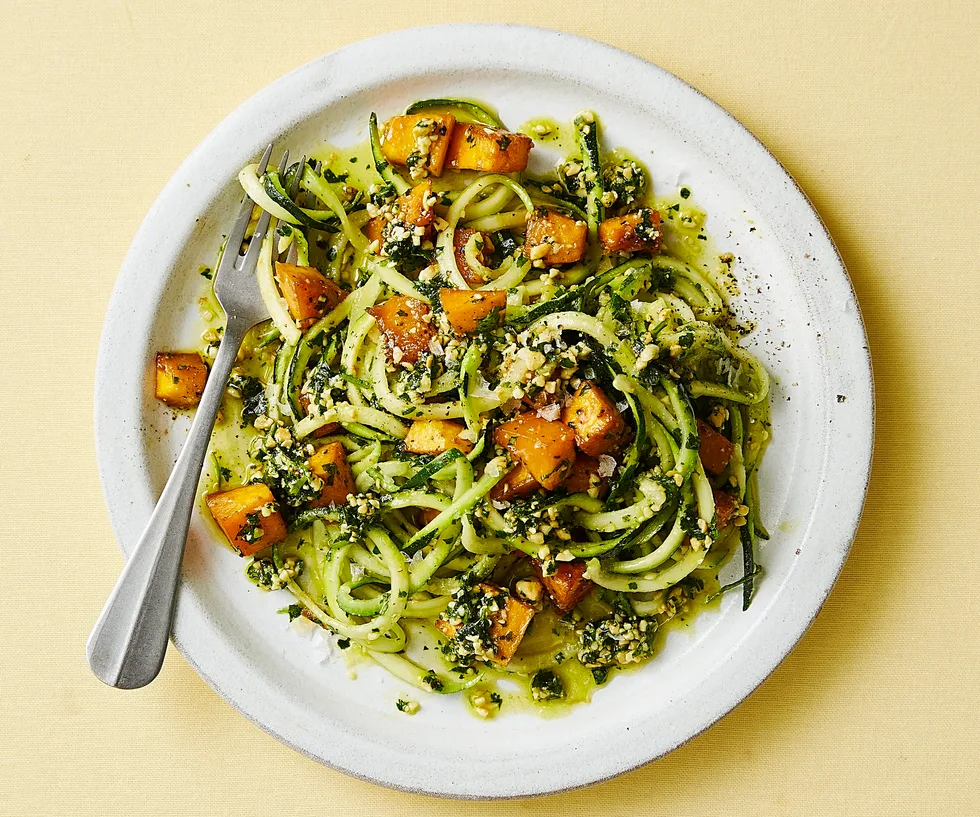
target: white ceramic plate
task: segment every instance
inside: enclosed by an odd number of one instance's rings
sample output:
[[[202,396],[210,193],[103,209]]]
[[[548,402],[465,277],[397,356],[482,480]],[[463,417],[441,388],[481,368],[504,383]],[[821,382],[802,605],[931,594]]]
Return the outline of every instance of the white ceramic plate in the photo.
[[[864,330],[848,277],[821,221],[786,171],[741,125],[708,99],[663,70],[613,48],[562,33],[512,26],[454,25],[388,34],[329,54],[272,84],[234,112],[184,162],[145,218],[123,265],[106,320],[98,362],[96,402],[97,449],[104,490],[119,543],[129,554],[166,479],[186,429],[152,398],[153,352],[196,342],[196,299],[203,289],[197,265],[211,261],[239,198],[236,172],[270,141],[297,151],[325,140],[344,145],[363,140],[370,111],[389,116],[417,98],[459,95],[489,100],[512,127],[541,114],[565,121],[587,106],[600,114],[608,144],[628,147],[651,167],[655,188],[666,191],[686,184],[709,213],[708,231],[739,259],[736,269],[745,294],[739,307],[761,325],[751,343],[773,374],[774,439],[760,475],[765,520],[774,536],[758,550],[767,574],[748,613],[733,593],[688,631],[671,633],[664,652],[640,672],[619,677],[566,718],[542,721],[525,714],[478,722],[453,697],[423,696],[421,713],[410,720],[392,705],[405,686],[376,667],[362,667],[352,681],[342,661],[318,664],[314,645],[284,625],[282,594],[263,594],[243,579],[241,559],[216,544],[200,518],[193,521],[174,629],[175,645],[210,685],[249,718],[279,739],[329,766],[388,786],[448,796],[487,798],[541,794],[602,780],[661,756],[714,723],[750,693],[789,652],[812,620],[840,572],[858,523],[868,479],[873,437],[872,380]]]

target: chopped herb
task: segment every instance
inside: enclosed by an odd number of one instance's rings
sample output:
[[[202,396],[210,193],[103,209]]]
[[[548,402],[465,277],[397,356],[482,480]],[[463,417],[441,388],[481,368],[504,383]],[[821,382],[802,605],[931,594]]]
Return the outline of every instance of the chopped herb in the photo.
[[[367,381],[344,372],[340,372],[340,377],[347,382],[363,389],[367,389],[371,388],[371,384]]]
[[[552,670],[538,670],[531,678],[530,687],[532,696],[535,701],[544,701],[562,699],[565,695],[565,689],[560,679]]]
[[[432,692],[441,692],[444,687],[444,683],[436,674],[433,670],[429,670],[422,678],[422,683],[428,687]]]
[[[298,604],[291,604],[286,607],[280,609],[277,612],[281,614],[288,614],[290,623],[298,617],[302,616],[303,607]]]
[[[264,535],[264,530],[262,524],[262,516],[258,511],[247,514],[245,518],[245,523],[239,530],[236,538],[247,543],[254,543],[261,539]]]
[[[492,308],[490,312],[483,318],[478,321],[477,326],[477,331],[481,333],[490,332],[499,327],[503,311],[501,307],[497,306]]]

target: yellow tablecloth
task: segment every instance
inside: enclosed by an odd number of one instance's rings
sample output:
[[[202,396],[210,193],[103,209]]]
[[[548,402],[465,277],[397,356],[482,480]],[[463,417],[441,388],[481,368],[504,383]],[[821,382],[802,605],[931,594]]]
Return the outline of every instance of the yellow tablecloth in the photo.
[[[980,593],[976,576],[980,335],[980,18],[974,1],[704,0],[695,3],[504,0],[472,6],[452,2],[293,3],[5,0],[0,5],[0,211],[7,236],[0,264],[5,311],[0,369],[0,532],[0,813],[13,815],[298,814],[337,815],[516,815],[929,814],[980,814]],[[106,306],[124,252],[143,215],[179,162],[224,116],[260,87],[324,52],[382,31],[451,20],[516,22],[567,28],[642,55],[681,76],[741,118],[794,174],[825,219],[849,268],[867,322],[877,381],[878,429],[874,471],[866,512],[852,555],[828,603],[798,648],[760,689],[718,725],[661,761],[612,782],[565,796],[497,805],[453,803],[393,793],[318,766],[269,738],[222,701],[172,652],[156,684],[127,694],[104,688],[86,669],[84,641],[121,565],[97,481],[91,419],[96,346]],[[285,45],[272,47],[255,32],[278,16]]]

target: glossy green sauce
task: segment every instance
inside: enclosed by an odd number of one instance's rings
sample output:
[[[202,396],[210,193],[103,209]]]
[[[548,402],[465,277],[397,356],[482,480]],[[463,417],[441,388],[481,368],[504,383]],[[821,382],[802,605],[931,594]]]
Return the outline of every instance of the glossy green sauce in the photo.
[[[349,147],[341,148],[325,142],[310,153],[311,159],[322,162],[324,170],[329,170],[338,176],[347,176],[347,183],[364,191],[373,184],[381,183],[374,166],[369,138],[361,142]]]
[[[577,153],[576,138],[574,125],[570,122],[560,122],[550,117],[538,117],[527,121],[518,128],[517,132],[522,133],[533,139],[535,143],[550,150],[556,151],[566,157]]]
[[[637,671],[646,661],[621,668],[611,668],[605,681],[598,685],[592,670],[577,661],[577,633],[547,604],[533,620],[511,665],[505,669],[489,667],[480,682],[462,693],[469,712],[482,719],[519,712],[532,712],[544,718],[564,717],[578,704],[590,701],[599,688],[612,682],[617,673]],[[731,276],[704,230],[707,214],[695,205],[693,191],[648,191],[645,203],[661,212],[665,251],[721,277]],[[247,450],[258,432],[241,418],[242,401],[225,392],[201,483],[202,516],[212,519],[203,507],[203,495],[248,482],[254,472]],[[347,148],[324,143],[311,152],[309,156],[362,191],[379,182],[368,139]],[[702,611],[719,608],[720,601],[704,601],[718,589],[717,570],[737,550],[737,537],[729,537],[723,550],[714,557],[711,569],[700,569],[691,575],[703,581],[705,589],[676,615],[658,628],[653,656],[646,660],[655,660],[670,632],[687,630]],[[567,158],[577,154],[574,125],[539,116],[518,128],[537,143]],[[241,372],[265,382],[271,375],[277,343],[256,349],[256,340],[267,324],[250,331],[236,365]],[[202,353],[210,360],[216,347],[216,334],[222,326],[221,311],[209,286],[199,301],[202,323]],[[538,669],[553,670],[564,688],[564,695],[557,700],[537,701],[531,693],[530,679]],[[353,645],[342,652],[351,677],[356,677],[356,669],[371,660],[359,647]],[[589,618],[608,614],[608,610],[593,595],[580,604],[580,611]],[[608,162],[628,158],[644,165],[624,148],[603,152]],[[292,552],[302,544],[305,531],[291,533],[282,548]],[[446,189],[451,182],[445,178],[432,180],[437,190]],[[455,174],[456,190],[468,174]],[[225,541],[215,524],[215,536]],[[409,697],[420,697],[416,690]]]
[[[531,713],[547,719],[565,717],[579,704],[590,702],[596,691],[614,682],[617,674],[637,672],[649,661],[656,661],[671,632],[689,632],[702,611],[720,609],[720,599],[705,601],[720,588],[715,570],[698,570],[691,575],[704,582],[704,590],[677,615],[659,627],[657,632],[654,652],[648,660],[619,668],[611,668],[603,683],[597,683],[591,668],[583,666],[576,658],[577,638],[573,627],[563,624],[555,611],[549,607],[536,615],[515,657],[507,669],[489,669],[480,683],[463,693],[468,711],[475,717],[483,719],[520,713]],[[566,694],[560,699],[543,701],[535,700],[530,685],[531,676],[538,669],[551,669],[562,683]],[[591,596],[580,603],[587,615],[601,616],[606,610]],[[499,707],[487,702],[493,692],[500,698]]]

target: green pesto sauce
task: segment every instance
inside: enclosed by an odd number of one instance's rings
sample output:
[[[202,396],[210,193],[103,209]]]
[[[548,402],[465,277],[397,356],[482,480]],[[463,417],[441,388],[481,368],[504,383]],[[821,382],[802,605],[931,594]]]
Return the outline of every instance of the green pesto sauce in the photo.
[[[611,670],[603,684],[597,684],[592,671],[577,660],[578,637],[573,627],[561,622],[559,615],[548,605],[536,615],[513,661],[507,669],[488,667],[481,682],[461,693],[468,711],[480,719],[524,712],[551,719],[567,715],[576,705],[590,701],[599,687],[614,682],[615,674],[638,671],[647,661]],[[226,541],[203,504],[205,494],[247,483],[254,473],[248,454],[249,444],[259,433],[241,418],[241,400],[225,392],[201,482],[200,508],[218,541]],[[695,204],[693,190],[683,197],[679,189],[670,191],[648,190],[644,203],[661,211],[664,248],[669,253],[735,284],[728,264],[722,263],[709,236],[704,231],[707,214]],[[381,181],[374,167],[369,138],[352,146],[340,147],[324,142],[308,155],[339,176],[346,174],[346,183],[363,190]],[[691,574],[704,582],[704,591],[678,615],[658,628],[654,653],[648,660],[656,660],[670,632],[687,630],[703,610],[720,608],[720,600],[706,604],[704,600],[719,589],[717,571],[737,550],[737,536],[715,544],[720,549],[710,567]],[[539,116],[526,122],[517,129],[540,145],[567,158],[578,154],[574,125]],[[262,349],[255,348],[257,335],[267,328],[267,322],[249,332],[236,365],[245,374],[265,381],[271,376],[277,341]],[[213,295],[213,283],[201,276],[203,293],[198,302],[202,322],[201,351],[210,362],[217,347],[214,334],[223,328],[222,312]],[[529,681],[537,669],[550,669],[559,677],[566,693],[558,700],[535,701]],[[372,661],[354,643],[342,653],[351,678],[356,677],[356,668]],[[459,189],[463,181],[482,174],[466,172],[432,179],[435,190]],[[592,594],[578,608],[588,619],[607,612]],[[609,163],[628,158],[648,168],[629,151],[621,148],[603,151]],[[296,552],[303,544],[304,531],[292,532],[282,546],[284,552]],[[500,705],[478,706],[473,700],[488,700],[493,693],[500,698]],[[543,125],[549,132],[539,135],[534,127]]]
[[[365,140],[352,146],[341,148],[325,142],[309,153],[312,160],[322,162],[323,170],[329,170],[339,176],[347,175],[346,184],[365,190],[373,184],[382,183],[374,165],[369,138]]]
[[[547,719],[565,717],[577,705],[591,701],[597,690],[612,683],[617,674],[637,672],[650,661],[656,661],[671,631],[689,632],[702,611],[720,609],[720,598],[707,604],[706,600],[720,588],[716,569],[709,570],[701,569],[690,574],[704,583],[704,589],[694,601],[688,603],[682,612],[662,625],[657,632],[654,652],[647,660],[620,668],[611,668],[607,678],[601,685],[596,683],[592,669],[584,666],[577,659],[578,638],[573,628],[562,624],[557,613],[550,606],[536,615],[514,658],[506,669],[489,668],[481,682],[463,693],[467,709],[473,716],[483,719],[529,712]],[[531,691],[530,679],[538,669],[551,669],[561,681],[565,691],[564,698],[546,701],[535,700]],[[592,595],[581,602],[579,608],[586,617],[601,616],[606,610]],[[502,699],[499,707],[477,706],[473,700],[495,693]],[[482,715],[481,708],[489,713]]]
[[[559,153],[566,157],[577,154],[576,135],[574,125],[570,122],[560,122],[550,117],[538,117],[527,121],[518,128],[517,132],[524,134],[533,139],[536,144]],[[547,129],[546,133],[538,133],[536,128]]]

